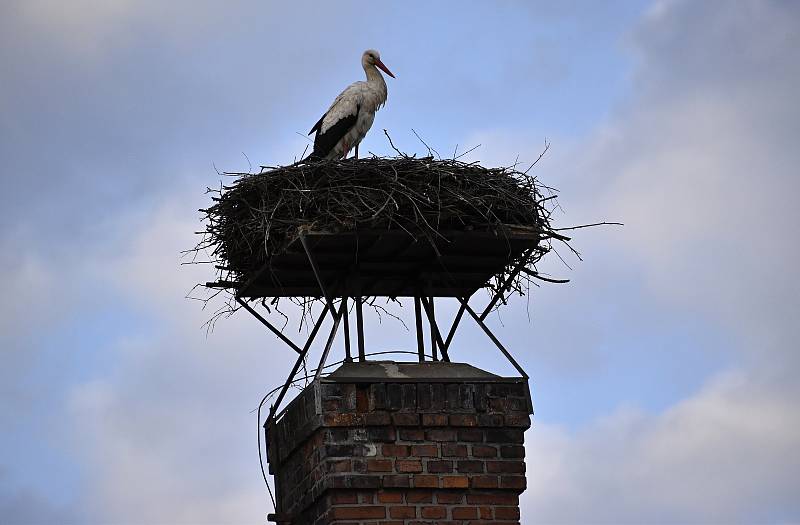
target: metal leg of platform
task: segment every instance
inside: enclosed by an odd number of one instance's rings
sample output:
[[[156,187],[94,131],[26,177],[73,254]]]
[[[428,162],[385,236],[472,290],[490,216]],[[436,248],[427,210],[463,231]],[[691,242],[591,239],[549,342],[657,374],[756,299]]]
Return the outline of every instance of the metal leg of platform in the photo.
[[[330,309],[328,305],[326,305],[316,322],[287,379],[280,392],[276,401],[272,404],[268,418],[268,422],[272,421],[281,403],[293,381],[295,376],[307,354],[325,318],[330,311],[333,316],[334,310]]]
[[[462,303],[448,333],[448,335],[444,343],[444,349],[448,350],[454,336],[457,328],[462,318],[465,308]]]
[[[363,316],[363,298],[359,296],[355,298],[356,304],[356,313],[357,335],[358,351],[359,361],[363,362],[366,360],[364,339]]]
[[[428,301],[427,297],[424,296],[420,298],[432,331],[434,342],[434,346],[438,345],[442,352],[442,359],[446,362],[450,362],[449,354],[444,346],[439,329],[432,311],[431,305]]]
[[[416,332],[419,362],[425,362],[425,346],[423,332],[421,312],[421,304],[419,295],[414,297],[415,316]]]
[[[349,318],[348,307],[348,297],[343,297],[342,301],[344,328],[345,359],[346,362],[352,362],[351,348],[350,339]]]
[[[237,296],[236,301],[271,331],[280,339],[297,353],[302,354],[302,349],[289,339],[277,328],[255,310],[243,299]]]
[[[429,317],[433,320],[429,323],[430,325],[430,336],[432,352],[432,361],[439,361],[438,352],[438,347],[435,329],[438,329],[435,322],[435,318],[434,303],[433,297],[428,296],[427,299],[429,306]]]
[[[338,311],[334,316],[334,322],[324,349],[314,376],[314,381],[318,380],[324,367],[339,326],[339,324],[343,316],[346,316],[346,304],[344,300],[342,300]]]
[[[336,311],[331,297],[328,293],[325,284],[322,279],[320,272],[304,234],[300,233],[300,237],[301,243],[305,251],[311,267],[326,303],[332,312]]]
[[[480,319],[483,320],[487,317],[498,300],[503,297],[508,288],[516,277],[525,266],[530,251],[525,251],[520,260],[513,270],[499,288],[490,302],[483,311],[480,316]]]
[[[508,351],[491,331],[481,318],[480,318],[468,304],[466,299],[462,298],[458,298],[458,299],[468,312],[487,335],[500,350],[516,369],[520,373],[523,378],[527,380],[529,377],[527,374]]]

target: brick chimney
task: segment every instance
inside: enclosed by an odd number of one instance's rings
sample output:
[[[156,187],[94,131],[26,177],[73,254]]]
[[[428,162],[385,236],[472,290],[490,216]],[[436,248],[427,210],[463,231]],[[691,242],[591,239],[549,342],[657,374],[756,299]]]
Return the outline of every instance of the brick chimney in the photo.
[[[531,403],[527,383],[521,378],[502,378],[465,364],[438,362],[412,363],[364,362],[345,364],[329,376],[308,386],[267,430],[269,470],[275,475],[277,512],[269,519],[283,525],[338,525],[511,524],[520,522],[519,494],[526,488],[523,434],[530,425]]]

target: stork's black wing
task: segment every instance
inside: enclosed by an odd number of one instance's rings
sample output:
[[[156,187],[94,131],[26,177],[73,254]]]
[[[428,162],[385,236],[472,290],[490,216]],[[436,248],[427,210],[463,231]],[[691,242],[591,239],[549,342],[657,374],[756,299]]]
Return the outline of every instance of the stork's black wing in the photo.
[[[323,133],[321,131],[322,122],[327,113],[316,123],[309,134],[316,131],[314,146],[314,150],[308,158],[309,160],[325,158],[333,149],[336,145],[350,130],[356,124],[360,107],[357,105],[355,113],[342,117],[332,125]]]

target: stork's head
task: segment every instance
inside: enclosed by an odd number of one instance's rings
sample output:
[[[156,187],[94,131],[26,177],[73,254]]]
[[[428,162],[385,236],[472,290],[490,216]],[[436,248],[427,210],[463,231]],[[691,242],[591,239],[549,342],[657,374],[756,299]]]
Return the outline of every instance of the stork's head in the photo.
[[[392,78],[396,78],[387,67],[381,61],[379,52],[375,50],[369,49],[364,52],[362,56],[362,65],[365,69],[369,67],[377,67],[383,71]]]

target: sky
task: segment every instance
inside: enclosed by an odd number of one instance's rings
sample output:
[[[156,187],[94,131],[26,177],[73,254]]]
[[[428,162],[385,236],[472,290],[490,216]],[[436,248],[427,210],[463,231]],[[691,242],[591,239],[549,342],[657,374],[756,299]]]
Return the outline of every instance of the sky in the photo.
[[[183,266],[180,252],[194,246],[207,186],[219,186],[221,172],[288,163],[304,152],[306,133],[342,87],[361,78],[360,53],[374,47],[397,78],[388,80],[389,97],[360,151],[392,154],[382,128],[408,153],[425,153],[412,128],[444,156],[480,145],[468,158],[492,166],[535,161],[547,140],[552,146],[533,172],[560,193],[557,227],[606,220],[626,225],[573,232],[582,261],[562,251],[542,263],[542,269],[571,283],[543,286],[489,317],[489,323],[531,376],[536,415],[526,435],[528,490],[520,497],[523,523],[800,523],[800,394],[798,248],[800,137],[800,4],[788,1],[476,2],[210,2],[8,0],[0,3],[0,286],[0,524],[257,524],[270,511],[256,456],[256,406],[263,394],[284,380],[294,358],[253,319],[241,313],[219,322],[210,334],[202,326],[212,313],[186,297],[193,285],[213,278],[207,266]],[[453,343],[451,357],[497,373],[512,373],[480,330],[466,324]],[[367,324],[368,350],[414,349],[413,336],[398,323],[370,315]],[[436,312],[452,313],[455,306],[443,302]]]

